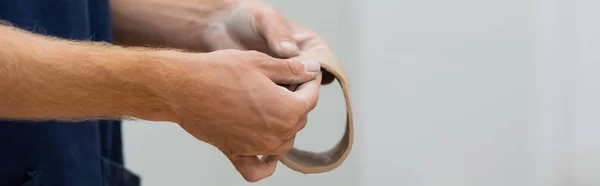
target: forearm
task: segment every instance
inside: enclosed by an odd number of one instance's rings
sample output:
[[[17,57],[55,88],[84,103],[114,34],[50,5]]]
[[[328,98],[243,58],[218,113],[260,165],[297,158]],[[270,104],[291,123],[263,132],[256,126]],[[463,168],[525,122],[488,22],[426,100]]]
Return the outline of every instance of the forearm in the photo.
[[[7,26],[0,26],[0,118],[17,119],[74,119],[97,118],[118,118],[124,116],[131,116],[135,117],[141,113],[147,113],[152,110],[156,111],[166,107],[145,85],[145,81],[150,81],[146,78],[154,74],[147,74],[160,65],[150,51],[126,49],[106,44],[96,44],[61,40],[32,34],[28,32]]]
[[[116,43],[121,45],[142,46],[150,46],[180,48],[201,52],[205,51],[202,45],[202,41],[190,42],[190,38],[202,38],[203,32],[216,10],[227,6],[231,0],[111,0],[111,4],[113,24],[113,31]]]

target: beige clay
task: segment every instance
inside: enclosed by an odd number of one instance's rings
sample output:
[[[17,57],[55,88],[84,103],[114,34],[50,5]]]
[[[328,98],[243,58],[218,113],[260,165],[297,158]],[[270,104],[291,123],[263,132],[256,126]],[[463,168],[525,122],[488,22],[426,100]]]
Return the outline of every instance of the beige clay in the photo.
[[[324,50],[322,51],[315,51],[305,52],[296,57],[298,59],[305,59],[319,61],[322,69],[332,74],[338,81],[341,86],[346,103],[347,121],[344,135],[337,145],[328,151],[322,152],[314,152],[306,151],[294,148],[289,152],[281,157],[280,160],[283,164],[295,171],[306,174],[311,174],[327,172],[337,168],[347,157],[352,147],[353,141],[353,120],[352,109],[350,99],[350,89],[347,75],[341,62],[329,51]],[[308,121],[307,125],[311,125],[311,121]]]

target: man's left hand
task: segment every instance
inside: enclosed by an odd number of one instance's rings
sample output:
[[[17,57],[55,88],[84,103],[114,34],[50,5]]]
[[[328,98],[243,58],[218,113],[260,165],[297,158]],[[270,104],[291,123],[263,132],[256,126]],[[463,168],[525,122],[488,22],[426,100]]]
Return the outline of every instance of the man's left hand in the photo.
[[[162,0],[112,0],[115,40],[119,45],[154,46],[176,48],[200,52],[208,52],[225,49],[254,50],[279,58],[288,58],[296,56],[301,52],[331,49],[323,38],[306,28],[285,17],[274,8],[259,0],[204,0],[194,1],[174,0],[170,1]],[[332,75],[324,72],[322,84],[329,84],[334,80]]]

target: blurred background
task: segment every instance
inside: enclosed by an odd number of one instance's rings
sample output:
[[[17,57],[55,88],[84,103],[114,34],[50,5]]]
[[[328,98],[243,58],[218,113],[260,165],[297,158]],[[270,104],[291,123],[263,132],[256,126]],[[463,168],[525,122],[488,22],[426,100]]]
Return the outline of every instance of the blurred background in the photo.
[[[600,13],[598,0],[343,0],[265,0],[284,14],[325,37],[344,64],[351,80],[356,132],[354,149],[344,164],[331,172],[317,175],[303,175],[292,171],[280,163],[274,176],[252,185],[321,186],[365,186],[388,185],[427,186],[439,185],[453,186],[600,186]],[[129,121],[124,126],[125,164],[133,171],[140,175],[144,186],[183,185],[212,185],[227,186],[248,185],[223,155],[211,146],[197,140],[172,123],[150,123],[143,121]],[[310,114],[308,126],[296,138],[297,147],[319,151],[332,147],[343,134],[345,107],[340,87],[335,83],[322,88],[319,106]]]

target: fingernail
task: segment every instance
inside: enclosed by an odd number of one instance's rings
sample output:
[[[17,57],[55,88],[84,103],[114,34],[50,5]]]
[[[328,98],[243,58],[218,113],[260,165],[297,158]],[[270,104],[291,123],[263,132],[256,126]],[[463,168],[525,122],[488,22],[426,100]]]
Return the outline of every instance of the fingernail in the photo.
[[[282,41],[284,42],[280,42],[280,44],[279,44],[281,48],[281,49],[286,50],[290,52],[293,52],[298,50],[298,47],[294,43],[287,41]]]
[[[320,69],[320,64],[318,62],[314,61],[302,61],[303,64],[305,68],[305,71],[310,72],[318,72]]]

